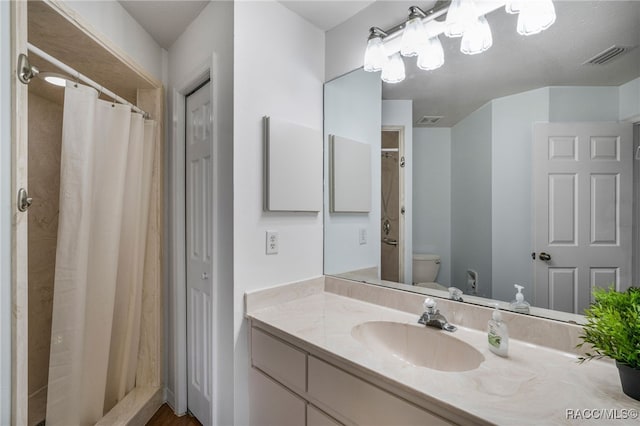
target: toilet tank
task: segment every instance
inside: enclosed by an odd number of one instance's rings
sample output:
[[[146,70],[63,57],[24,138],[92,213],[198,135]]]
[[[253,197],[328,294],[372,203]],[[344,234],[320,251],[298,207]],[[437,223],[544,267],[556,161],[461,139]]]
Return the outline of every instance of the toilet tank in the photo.
[[[438,274],[440,263],[440,256],[433,254],[421,254],[413,253],[413,283],[435,282]]]

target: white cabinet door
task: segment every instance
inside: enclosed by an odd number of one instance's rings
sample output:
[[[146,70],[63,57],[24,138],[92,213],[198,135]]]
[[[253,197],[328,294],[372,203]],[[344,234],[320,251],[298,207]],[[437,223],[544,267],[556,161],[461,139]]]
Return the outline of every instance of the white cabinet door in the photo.
[[[613,283],[619,291],[631,286],[632,196],[633,152],[631,123],[537,123],[534,128],[535,259],[535,306],[581,314],[591,301],[591,291],[594,286],[607,287]],[[550,260],[540,259],[540,253],[549,254]]]
[[[301,426],[305,425],[305,419],[306,405],[305,401],[255,368],[251,368],[250,375],[250,426]]]

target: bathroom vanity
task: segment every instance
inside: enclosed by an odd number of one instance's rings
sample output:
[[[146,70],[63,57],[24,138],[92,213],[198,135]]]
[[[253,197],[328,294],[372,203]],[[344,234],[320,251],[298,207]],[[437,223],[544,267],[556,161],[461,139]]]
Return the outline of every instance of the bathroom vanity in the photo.
[[[422,296],[330,277],[270,288],[246,294],[246,314],[250,321],[251,385],[251,424],[310,425],[336,425],[547,424],[565,424],[572,410],[602,408],[624,413],[640,410],[640,403],[622,394],[615,365],[601,360],[578,366],[575,348],[580,326],[508,313],[504,317],[512,332],[508,358],[501,358],[488,351],[485,328],[491,309],[443,300],[437,301],[441,310],[459,329],[453,333],[417,325],[422,305]],[[611,420],[616,424],[634,423],[637,418]]]

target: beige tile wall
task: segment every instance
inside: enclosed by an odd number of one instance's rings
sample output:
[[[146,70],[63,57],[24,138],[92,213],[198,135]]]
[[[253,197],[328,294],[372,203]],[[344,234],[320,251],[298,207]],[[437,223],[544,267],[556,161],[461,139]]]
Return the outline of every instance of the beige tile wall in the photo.
[[[44,418],[46,406],[46,388],[48,377],[49,357],[57,233],[58,224],[61,140],[62,128],[62,106],[50,101],[30,92],[28,97],[29,111],[28,132],[29,136],[28,163],[28,191],[34,202],[28,212],[28,271],[29,277],[28,338],[28,392],[30,397],[29,416],[29,425],[34,424]]]

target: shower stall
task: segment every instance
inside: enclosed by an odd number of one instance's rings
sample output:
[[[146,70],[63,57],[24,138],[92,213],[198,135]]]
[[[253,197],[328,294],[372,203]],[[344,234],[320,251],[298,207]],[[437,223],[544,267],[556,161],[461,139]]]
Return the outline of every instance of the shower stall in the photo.
[[[21,82],[16,81],[14,93],[14,185],[18,194],[12,253],[14,259],[13,308],[15,314],[12,346],[14,365],[12,424],[82,425],[132,421],[143,422],[161,404],[161,359],[162,220],[163,108],[162,84],[91,30],[70,10],[57,1],[12,2],[15,37],[13,51]]]

